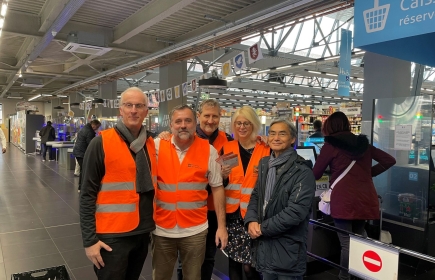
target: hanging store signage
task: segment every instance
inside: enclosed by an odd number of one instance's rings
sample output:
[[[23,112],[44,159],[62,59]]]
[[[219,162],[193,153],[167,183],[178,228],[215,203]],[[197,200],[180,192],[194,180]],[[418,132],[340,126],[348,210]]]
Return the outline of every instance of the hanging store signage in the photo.
[[[225,78],[231,75],[231,61],[229,60],[227,61],[226,62],[222,64],[222,78]]]
[[[166,91],[162,90],[160,92],[160,102],[165,102],[166,98],[165,96],[165,92]]]
[[[350,235],[349,262],[349,272],[352,274],[364,279],[383,280],[397,280],[398,274],[399,253],[397,249],[379,245],[371,241]]]
[[[166,91],[166,99],[169,100],[167,101],[172,100],[172,88],[168,88]]]
[[[355,47],[363,49],[368,51],[419,63],[425,65],[435,66],[435,53],[433,50],[433,43],[435,40],[435,1],[431,0],[356,0],[354,9],[355,35],[354,41]]]
[[[174,89],[174,94],[176,99],[179,98],[180,98],[180,86],[178,85],[179,86],[175,86]]]
[[[183,96],[187,96],[188,94],[187,82],[186,82],[182,84],[182,88]]]
[[[248,52],[249,56],[249,63],[251,64],[259,60],[263,59],[263,55],[261,50],[260,45],[261,44],[257,43],[255,44],[249,48]]]
[[[244,52],[241,52],[241,53],[234,57],[233,59],[233,63],[235,72],[240,71],[244,68],[246,67],[245,56],[244,57]]]
[[[196,79],[192,79],[194,80],[191,80],[191,88],[192,92],[196,92],[197,88],[197,83]]]
[[[338,89],[338,96],[349,96],[350,92],[350,81],[351,61],[352,35],[352,31],[347,30],[345,29],[341,29],[341,36],[340,55],[339,66]]]

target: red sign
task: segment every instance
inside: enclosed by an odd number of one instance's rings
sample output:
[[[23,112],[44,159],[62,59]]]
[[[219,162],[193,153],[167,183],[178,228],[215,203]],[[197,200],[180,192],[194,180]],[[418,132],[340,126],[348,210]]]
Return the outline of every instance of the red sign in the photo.
[[[382,260],[380,257],[376,252],[372,251],[366,251],[363,255],[362,259],[365,266],[369,271],[374,272],[379,272],[382,268]]]
[[[256,44],[250,47],[250,55],[253,60],[256,60],[258,58],[259,52],[258,48],[258,44]]]

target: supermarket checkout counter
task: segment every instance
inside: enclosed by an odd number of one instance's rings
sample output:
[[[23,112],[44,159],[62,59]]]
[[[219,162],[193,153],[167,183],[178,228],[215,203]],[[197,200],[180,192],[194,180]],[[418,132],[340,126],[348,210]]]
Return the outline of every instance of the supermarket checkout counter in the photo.
[[[74,146],[74,142],[57,142],[52,144],[52,148],[55,148],[58,152],[59,156],[57,158],[58,162],[60,167],[67,168],[67,161],[69,160],[68,153],[68,149],[73,147]]]

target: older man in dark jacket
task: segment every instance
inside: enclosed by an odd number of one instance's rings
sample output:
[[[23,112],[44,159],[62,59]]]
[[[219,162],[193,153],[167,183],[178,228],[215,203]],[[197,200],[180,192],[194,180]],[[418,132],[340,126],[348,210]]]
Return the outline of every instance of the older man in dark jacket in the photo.
[[[49,152],[49,161],[53,161],[54,159],[53,151],[51,146],[47,147],[46,143],[50,141],[54,141],[56,138],[55,130],[52,126],[52,122],[51,121],[47,121],[47,125],[40,130],[39,135],[41,137],[42,157],[42,161],[46,161],[46,155],[47,149]]]
[[[248,228],[248,233],[254,241],[253,252],[253,263],[258,271],[262,272],[264,280],[302,280],[306,270],[306,260],[308,224],[312,200],[314,196],[316,186],[314,176],[310,168],[305,164],[305,160],[297,155],[293,148],[296,137],[296,129],[293,124],[285,120],[278,120],[271,123],[269,133],[268,143],[273,152],[270,157],[260,159],[257,183],[252,193],[245,220],[245,224]]]
[[[92,139],[96,136],[96,132],[101,125],[100,121],[96,120],[92,120],[91,122],[87,124],[79,131],[73,150],[73,155],[75,156],[80,167],[80,173],[78,191],[79,193],[81,189],[82,175],[83,159],[87,148]]]

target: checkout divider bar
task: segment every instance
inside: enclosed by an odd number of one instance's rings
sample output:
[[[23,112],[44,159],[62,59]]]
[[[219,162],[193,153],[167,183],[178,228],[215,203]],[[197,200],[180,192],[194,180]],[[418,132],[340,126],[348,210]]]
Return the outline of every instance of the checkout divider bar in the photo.
[[[393,245],[381,242],[377,240],[366,237],[361,236],[335,227],[327,224],[322,223],[318,221],[310,219],[309,223],[332,231],[350,235],[348,236],[355,236],[357,237],[373,243],[373,244],[387,248],[397,249],[399,253],[405,254],[428,262],[435,263],[435,258],[431,256],[420,253],[410,250]],[[307,252],[309,256],[317,260],[321,261],[337,268],[346,270],[348,269],[344,268],[337,264],[333,263],[328,260],[314,254]]]

